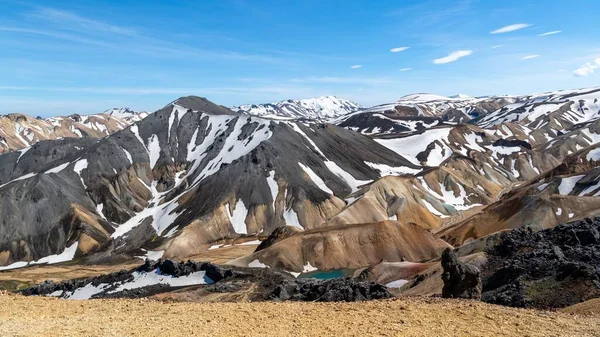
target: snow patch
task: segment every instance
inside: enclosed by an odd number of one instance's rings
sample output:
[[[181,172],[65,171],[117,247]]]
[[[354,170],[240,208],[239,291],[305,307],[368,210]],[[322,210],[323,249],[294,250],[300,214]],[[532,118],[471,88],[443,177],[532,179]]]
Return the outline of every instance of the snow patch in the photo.
[[[299,162],[298,163],[299,165],[314,183],[323,191],[331,195],[333,195],[333,191],[327,187],[327,186],[323,180],[311,169],[307,166]]]
[[[241,198],[240,200],[239,198],[232,213],[229,203],[226,206],[227,215],[234,229],[235,233],[242,234],[247,234],[247,226],[245,222],[246,216],[247,218],[248,211],[243,202]]]

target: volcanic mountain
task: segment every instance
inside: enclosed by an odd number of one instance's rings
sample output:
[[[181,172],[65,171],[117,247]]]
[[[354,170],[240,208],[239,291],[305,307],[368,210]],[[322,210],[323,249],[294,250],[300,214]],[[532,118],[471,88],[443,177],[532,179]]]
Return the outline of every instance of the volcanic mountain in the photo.
[[[332,96],[324,96],[315,98],[296,100],[284,100],[277,103],[255,104],[243,105],[231,108],[235,111],[256,116],[275,118],[287,117],[288,118],[301,118],[317,120],[324,120],[345,115],[363,109],[360,105],[351,101]]]
[[[0,156],[2,217],[0,248],[1,263],[5,265],[20,261],[43,261],[81,256],[100,251],[114,257],[120,254],[144,254],[141,250],[162,249],[166,256],[186,256],[207,248],[211,242],[228,238],[266,233],[284,224],[310,229],[317,227],[347,206],[344,199],[364,185],[381,177],[380,167],[402,167],[408,170],[418,170],[417,165],[363,135],[329,124],[271,120],[239,114],[199,97],[183,97],[127,128],[98,141],[90,139],[67,139],[37,143],[29,149]]]

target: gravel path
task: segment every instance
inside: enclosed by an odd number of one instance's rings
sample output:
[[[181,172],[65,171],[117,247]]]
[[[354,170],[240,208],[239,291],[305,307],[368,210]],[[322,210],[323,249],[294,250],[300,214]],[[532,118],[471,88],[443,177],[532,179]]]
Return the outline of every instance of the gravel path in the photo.
[[[559,312],[552,313],[495,306],[477,302],[426,298],[412,298],[356,303],[275,303],[271,302],[249,303],[171,303],[147,300],[100,300],[76,301],[0,294],[0,330],[2,336],[215,336],[318,336],[331,335],[340,336],[355,335],[390,336],[591,336],[600,334],[600,316],[578,316]]]

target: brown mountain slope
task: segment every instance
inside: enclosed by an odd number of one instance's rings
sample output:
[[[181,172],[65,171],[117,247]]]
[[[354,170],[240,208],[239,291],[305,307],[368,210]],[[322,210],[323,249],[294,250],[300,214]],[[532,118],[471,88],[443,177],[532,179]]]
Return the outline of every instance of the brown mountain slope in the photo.
[[[537,230],[553,227],[560,223],[591,216],[600,213],[600,163],[600,144],[581,150],[565,159],[562,164],[549,171],[503,195],[498,201],[490,205],[477,214],[437,231],[436,235],[455,246],[461,245],[470,239],[476,239],[502,230],[527,227]]]
[[[392,221],[323,228],[302,232],[280,241],[268,248],[239,259],[233,260],[229,264],[241,266],[256,266],[263,265],[295,272],[311,271],[315,269],[328,270],[343,268],[356,268],[373,265],[383,260],[390,261],[419,261],[428,260],[439,256],[448,245],[440,239],[436,239],[430,232],[417,225]]]

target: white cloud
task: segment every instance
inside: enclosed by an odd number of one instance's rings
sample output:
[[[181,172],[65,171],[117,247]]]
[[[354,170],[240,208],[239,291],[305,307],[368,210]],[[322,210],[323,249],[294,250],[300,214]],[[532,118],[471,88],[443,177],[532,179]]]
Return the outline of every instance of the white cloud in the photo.
[[[537,58],[541,55],[534,54],[532,55],[528,55],[521,58],[521,60],[525,60]]]
[[[353,65],[349,68],[353,69],[357,69],[362,67],[362,65]]]
[[[531,24],[521,23],[517,23],[519,24],[514,24],[502,27],[498,29],[494,30],[489,33],[493,34],[498,34],[511,32],[519,30],[531,26]]]
[[[464,57],[468,56],[472,54],[472,50],[457,50],[459,51],[455,51],[444,57],[436,59],[432,62],[435,64],[444,64],[456,61],[461,58]]]
[[[403,68],[398,70],[401,72],[403,72],[412,70],[412,68]]]
[[[396,47],[398,48],[393,48],[389,50],[394,53],[395,53],[404,51],[410,48],[408,47]]]
[[[490,47],[493,49],[501,48],[505,45],[494,45]]]
[[[563,32],[559,30],[555,30],[557,31],[552,31],[537,35],[540,36],[547,36],[557,34]]]
[[[600,57],[596,59],[592,62],[588,62],[573,72],[575,76],[580,77],[586,76],[590,75],[594,73],[596,69],[600,68]]]

